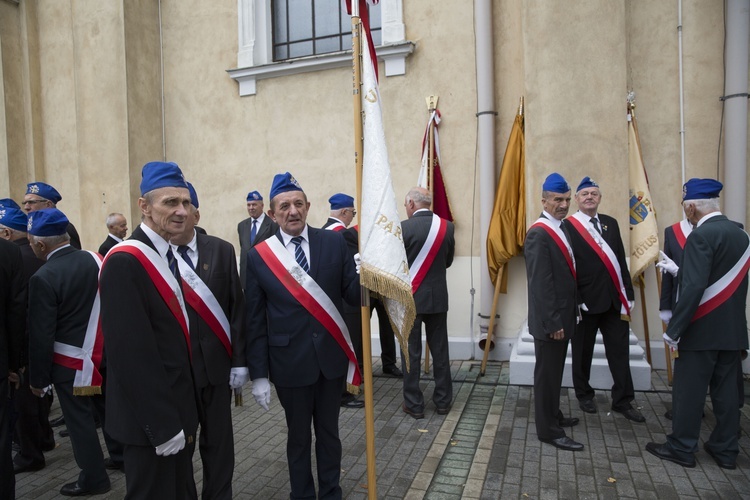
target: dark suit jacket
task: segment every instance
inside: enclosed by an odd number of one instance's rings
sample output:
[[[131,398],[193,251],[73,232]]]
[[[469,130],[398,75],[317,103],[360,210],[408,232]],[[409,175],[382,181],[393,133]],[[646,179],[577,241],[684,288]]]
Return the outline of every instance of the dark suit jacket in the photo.
[[[75,248],[80,250],[82,247],[79,235],[75,227],[72,223],[69,223],[66,231],[70,237],[70,244]]]
[[[108,235],[104,242],[99,246],[98,253],[103,256],[104,256],[119,242],[110,235]]]
[[[166,442],[183,430],[186,436],[195,436],[198,423],[198,409],[188,346],[183,331],[163,300],[145,269],[133,256],[123,253],[110,255],[103,266],[100,280],[101,300],[101,317],[107,360],[106,428],[111,436],[124,444],[144,446],[157,446]],[[131,238],[154,247],[140,226],[133,231]]]
[[[20,248],[23,264],[23,281],[24,289],[28,289],[28,284],[31,276],[46,262],[36,257],[27,238],[21,238],[12,242]],[[24,337],[21,350],[21,355],[20,366],[28,366],[28,350],[29,344],[28,339],[27,316],[27,303],[24,303]]]
[[[727,273],[736,264],[748,246],[748,236],[737,224],[720,215],[708,219],[692,231],[686,242],[678,278],[679,282],[679,296],[666,332],[673,339],[680,339],[679,350],[735,350],[748,349],[747,321],[745,311],[748,286],[748,277],[746,273],[739,287],[731,297],[711,312],[694,321],[692,319],[705,289]]]
[[[580,299],[587,307],[590,314],[604,313],[613,307],[618,311],[621,305],[618,288],[614,284],[604,264],[594,251],[570,222],[567,218],[564,222],[576,260],[577,283]],[[634,300],[634,294],[630,275],[625,257],[625,252],[617,220],[599,212],[598,216],[602,230],[602,237],[614,252],[620,267],[623,282],[628,300]]]
[[[21,252],[17,246],[10,242],[0,238],[0,379],[4,384],[9,371],[17,371],[20,365],[21,352],[26,322],[27,289],[23,280],[23,268]]]
[[[218,237],[197,233],[197,242],[199,258],[196,273],[211,291],[224,311],[230,324],[233,355],[230,359],[223,345],[217,336],[192,308],[188,307],[193,355],[194,373],[197,387],[204,387],[208,385],[224,386],[228,385],[231,366],[246,366],[244,325],[244,297],[238,276],[234,246]]]
[[[528,286],[528,320],[529,332],[535,339],[543,341],[553,341],[548,335],[563,328],[566,340],[572,338],[575,331],[577,311],[577,290],[576,283],[566,260],[559,247],[544,229],[539,227],[532,227],[527,233],[524,245],[524,252],[526,265]]]
[[[53,363],[54,345],[55,341],[79,347],[83,344],[92,308],[98,289],[98,278],[99,268],[93,257],[88,253],[69,246],[59,250],[48,258],[47,262],[29,280],[29,302],[28,315],[29,335],[29,375],[30,385],[37,388],[43,388],[51,384],[72,381],[75,375],[75,370]]]
[[[246,292],[246,317],[248,338],[247,353],[249,371],[251,379],[269,377],[274,384],[284,387],[301,387],[315,383],[321,372],[328,379],[346,376],[348,358],[331,334],[287,291],[253,248],[248,254]],[[308,227],[310,250],[310,275],[330,298],[341,314],[342,310],[342,298],[352,305],[359,304],[359,278],[342,236],[334,232]],[[274,235],[281,240],[280,230]]]
[[[441,247],[424,279],[414,296],[417,314],[429,314],[447,312],[449,307],[448,292],[446,277],[446,270],[452,263],[454,252],[454,226],[452,222],[448,222],[447,230]],[[433,212],[428,210],[416,213],[410,218],[401,222],[404,244],[406,251],[409,267],[413,264],[427,237],[431,226]]]
[[[257,231],[253,244],[250,244],[250,236],[252,228],[252,218],[249,217],[238,224],[238,232],[241,251],[240,252],[240,283],[244,286],[246,282],[247,254],[252,247],[276,233],[278,226],[267,214]]]
[[[662,274],[662,284],[659,310],[673,310],[677,297],[677,278],[668,273]],[[673,226],[670,226],[665,229],[664,240],[664,245],[663,252],[677,264],[677,266],[681,266],[682,261],[683,249],[680,245],[675,234]]]

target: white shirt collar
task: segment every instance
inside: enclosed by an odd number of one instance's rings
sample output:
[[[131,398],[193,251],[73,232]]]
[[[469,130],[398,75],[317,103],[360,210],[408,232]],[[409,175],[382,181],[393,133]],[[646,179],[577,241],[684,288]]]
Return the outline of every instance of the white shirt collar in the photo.
[[[562,223],[562,220],[558,220],[549,213],[545,211],[547,210],[543,210],[542,214],[551,221],[557,221],[558,223]]]
[[[166,256],[170,246],[169,242],[168,242],[145,224],[143,221],[140,225],[141,228],[148,237],[156,249],[160,256],[166,260]]]
[[[256,219],[253,219],[251,216],[251,222],[252,224],[252,220],[256,220],[258,223],[258,225],[261,225],[265,217],[266,217],[265,213],[262,212],[260,216]]]
[[[111,233],[109,233],[109,237],[110,237],[118,242],[118,243],[123,241],[123,239],[118,237],[115,235]]]
[[[429,211],[431,209],[427,208],[421,208],[419,209],[414,211],[413,214],[414,214],[425,211]]]
[[[329,218],[334,220],[340,223],[346,227],[346,224],[344,222],[337,218],[329,215]]]
[[[282,241],[285,247],[289,244],[293,236],[289,235],[282,230],[280,228],[280,232],[282,239]],[[309,243],[308,230],[308,225],[306,224],[302,232],[299,236],[303,236],[302,237],[305,241]]]
[[[696,227],[700,227],[705,221],[713,217],[719,216],[723,214],[719,211],[715,211],[708,214],[701,218],[696,225]]]
[[[46,256],[46,260],[49,260],[51,257],[53,255],[59,251],[63,249],[71,246],[69,243],[67,244],[62,246],[56,249],[51,252]]]

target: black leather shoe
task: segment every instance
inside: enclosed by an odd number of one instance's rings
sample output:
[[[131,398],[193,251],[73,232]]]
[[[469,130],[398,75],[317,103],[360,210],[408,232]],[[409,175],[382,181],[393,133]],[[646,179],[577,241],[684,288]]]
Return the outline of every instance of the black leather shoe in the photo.
[[[584,445],[573,440],[567,436],[564,436],[559,438],[547,440],[548,439],[540,439],[541,442],[547,443],[552,445],[560,449],[568,451],[581,451],[584,449]]]
[[[61,437],[69,437],[69,432],[66,428],[59,431],[58,435]]]
[[[671,420],[673,419],[673,415],[672,410],[668,410],[664,413],[664,417],[669,420]]]
[[[77,481],[65,485],[61,488],[60,493],[65,496],[83,496],[101,494],[108,492],[111,488],[111,486],[108,482],[105,486],[95,489],[83,488],[78,485]]]
[[[595,402],[592,398],[588,400],[579,400],[579,406],[582,411],[592,414],[596,414],[598,410]]]
[[[123,470],[124,466],[124,463],[120,461],[116,461],[111,458],[108,458],[104,460],[104,465],[107,470]]]
[[[424,417],[424,413],[422,412],[417,412],[409,409],[403,404],[402,408],[404,412],[405,413],[409,415],[413,418],[418,420],[419,419],[423,419]]]
[[[672,462],[688,468],[693,468],[696,466],[696,462],[693,457],[692,460],[686,459],[684,460],[677,456],[671,448],[665,443],[661,444],[653,442],[648,442],[645,449],[650,453],[663,460],[671,461]]]
[[[14,469],[14,473],[17,474],[28,472],[38,471],[44,468],[46,464],[44,462],[36,464],[33,463],[25,465],[20,465],[15,463],[13,465]]]
[[[56,418],[49,421],[50,426],[53,427],[57,427],[61,426],[65,424],[65,421],[64,416],[61,416]]]
[[[391,366],[387,366],[383,368],[383,373],[395,377],[399,378],[403,378],[403,373],[397,366],[393,365]]]
[[[451,408],[450,406],[446,407],[437,407],[436,412],[439,415],[446,415],[450,412]]]
[[[636,409],[631,407],[623,410],[613,409],[614,412],[620,413],[624,416],[629,420],[639,423],[645,422],[645,417]]]
[[[563,418],[559,420],[559,426],[562,427],[572,427],[578,424],[579,423],[579,419],[574,417],[570,418]]]
[[[353,395],[349,395],[349,397],[344,397],[341,401],[340,406],[344,408],[364,408],[364,402],[355,398]]]
[[[714,460],[719,467],[725,469],[732,470],[736,469],[736,463],[727,461],[716,455],[714,451],[704,442],[704,449]]]
[[[54,450],[56,446],[56,445],[53,439],[51,442],[46,442],[42,444],[41,448],[43,452],[46,452]]]

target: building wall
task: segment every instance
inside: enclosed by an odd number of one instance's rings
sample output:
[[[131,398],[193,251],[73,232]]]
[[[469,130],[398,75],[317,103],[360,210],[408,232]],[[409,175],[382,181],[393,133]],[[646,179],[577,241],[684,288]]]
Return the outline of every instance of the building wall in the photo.
[[[152,159],[176,161],[199,192],[203,227],[238,246],[236,224],[246,216],[244,196],[253,189],[267,194],[273,174],[289,170],[296,176],[311,198],[310,224],[321,225],[327,217],[327,198],[337,190],[354,194],[351,68],[341,68],[258,81],[256,96],[239,97],[237,84],[225,71],[237,67],[238,33],[237,2],[209,2],[194,0],[71,2],[21,0],[20,5],[0,0],[0,92],[0,196],[22,197],[26,182],[40,179],[56,186],[64,196],[60,206],[78,226],[85,247],[95,249],[107,233],[102,220],[112,210],[128,214],[131,229],[139,217],[136,204],[141,165]],[[558,170],[574,188],[584,175],[591,175],[603,188],[602,211],[617,217],[627,246],[628,237],[626,93],[635,90],[641,142],[661,229],[679,219],[681,186],[677,54],[677,3],[640,0],[558,3],[541,0],[502,0],[493,2],[497,171],[521,95],[526,102],[527,222],[534,221],[540,209],[540,183],[549,172]],[[443,171],[456,220],[456,263],[449,275],[452,305],[449,317],[450,336],[463,341],[478,334],[479,297],[486,274],[478,259],[485,236],[479,232],[474,16],[471,2],[430,2],[425,0],[403,2],[406,37],[417,45],[402,76],[385,77],[381,64],[381,92],[394,187],[399,201],[416,180],[420,159],[420,143],[427,117],[425,96],[438,95],[443,119],[440,130]],[[720,2],[685,0],[683,6],[687,178],[717,176],[723,76],[723,14]],[[500,299],[498,333],[510,346],[526,316],[525,272],[521,256],[511,261],[509,294]],[[654,286],[647,284],[651,336],[660,332]],[[632,327],[642,338],[643,326],[636,317]]]

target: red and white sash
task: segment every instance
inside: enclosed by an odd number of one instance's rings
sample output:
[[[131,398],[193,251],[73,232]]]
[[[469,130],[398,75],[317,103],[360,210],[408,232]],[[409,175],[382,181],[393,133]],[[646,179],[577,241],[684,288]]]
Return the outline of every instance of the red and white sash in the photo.
[[[76,370],[73,386],[73,394],[77,396],[88,396],[101,393],[102,377],[99,371],[103,352],[103,339],[100,318],[100,294],[97,288],[84,339],[83,345],[79,347],[55,341],[53,348],[53,362],[59,365]],[[98,253],[87,251],[94,259],[101,271],[102,259]]]
[[[145,270],[154,284],[158,292],[173,315],[180,325],[184,335],[189,353],[192,358],[189,330],[189,321],[184,303],[181,284],[176,279],[165,260],[154,249],[140,241],[131,239],[122,242],[111,249],[105,258],[103,265],[106,266],[107,261],[114,255],[118,253],[126,253],[135,257]]]
[[[348,358],[347,384],[350,391],[357,391],[362,381],[349,333],[343,318],[333,302],[321,287],[303,270],[277,237],[271,237],[255,247],[263,261],[280,282],[303,307],[319,322],[324,326],[337,342]]]
[[[325,228],[326,230],[330,230],[335,232],[339,232],[345,230],[346,226],[342,223],[338,221],[337,221],[330,225]]]
[[[718,280],[706,288],[691,322],[696,320],[704,316],[717,308],[732,296],[739,286],[750,268],[750,238],[749,236],[748,246],[743,254],[735,265],[723,276]]]
[[[415,294],[420,286],[434,261],[441,247],[444,240],[448,225],[447,221],[441,218],[433,213],[430,229],[426,239],[416,258],[410,267],[412,294]]]
[[[692,230],[692,226],[687,219],[684,219],[679,222],[672,225],[672,228],[680,248],[684,249],[687,237],[688,237]]]
[[[546,231],[557,245],[567,262],[574,279],[576,279],[576,267],[572,249],[557,220],[554,225],[550,220],[545,217],[541,217],[530,226],[529,230],[534,227],[540,227]]]
[[[231,331],[228,318],[212,292],[187,262],[182,258],[181,254],[173,249],[173,253],[178,260],[178,265],[182,279],[187,286],[182,288],[185,295],[185,300],[196,312],[210,328],[220,341],[231,359],[232,354]]]
[[[625,319],[629,320],[630,314],[630,309],[627,298],[625,286],[622,277],[622,270],[615,254],[612,249],[599,233],[590,226],[589,219],[591,218],[579,211],[567,219],[601,260],[608,272],[609,276],[618,292],[619,299],[621,303],[621,308],[620,313]]]

